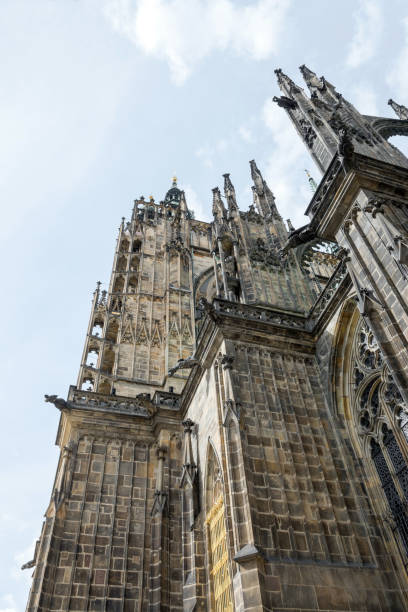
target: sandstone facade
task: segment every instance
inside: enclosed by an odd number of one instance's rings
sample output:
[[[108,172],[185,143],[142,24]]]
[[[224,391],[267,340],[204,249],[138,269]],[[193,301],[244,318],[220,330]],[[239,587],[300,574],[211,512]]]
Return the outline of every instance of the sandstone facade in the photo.
[[[407,575],[408,551],[408,160],[386,140],[390,135],[408,133],[408,109],[390,101],[399,119],[363,116],[326,81],[302,66],[311,97],[278,69],[277,75],[283,96],[274,99],[284,108],[324,174],[308,208],[309,225],[288,231],[271,192],[255,162],[250,162],[254,199],[247,212],[240,211],[229,174],[224,174],[224,198],[218,188],[213,189],[213,223],[196,221],[175,178],[163,201],[136,199],[132,218],[120,226],[109,289],[96,288],[77,385],[71,387],[67,399],[45,396],[62,411],[57,441],[62,453],[34,560],[26,565],[35,567],[27,611],[36,611],[248,610],[293,611],[402,611],[408,609]]]

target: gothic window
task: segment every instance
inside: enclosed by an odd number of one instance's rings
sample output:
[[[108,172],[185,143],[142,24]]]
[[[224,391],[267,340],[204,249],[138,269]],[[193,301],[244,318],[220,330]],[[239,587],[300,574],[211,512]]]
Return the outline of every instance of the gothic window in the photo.
[[[89,351],[87,356],[86,363],[88,366],[96,368],[98,357],[98,352],[94,349],[93,349]]]
[[[122,272],[126,270],[127,258],[122,255],[118,260],[117,267],[117,271],[122,271]]]
[[[93,377],[87,375],[87,376],[84,377],[81,387],[81,390],[89,391],[93,391],[94,389],[94,381]]]
[[[135,275],[131,275],[129,279],[128,288],[129,292],[132,293],[136,293],[138,281],[137,277]]]
[[[120,246],[120,251],[124,252],[128,252],[129,248],[129,241],[127,239],[123,239]]]
[[[109,348],[105,348],[102,358],[101,363],[101,371],[106,372],[104,373],[110,374],[112,373],[115,359],[115,353],[108,347]]]
[[[98,321],[99,322],[95,322],[92,328],[91,333],[92,336],[101,337],[102,333],[103,327],[102,323]]]
[[[131,260],[130,266],[131,270],[137,270],[139,265],[139,257],[136,255],[132,257]]]
[[[402,409],[401,408],[398,412],[398,418],[400,426],[405,438],[408,443],[408,416],[407,412]]]
[[[233,603],[231,574],[229,565],[228,540],[226,526],[225,510],[222,477],[221,471],[213,449],[210,444],[207,468],[206,507],[207,507],[206,518],[209,567],[209,576],[211,588],[211,610],[218,612],[232,612],[234,608]]]
[[[408,417],[401,397],[386,367],[379,347],[371,331],[364,321],[360,320],[355,333],[352,352],[351,373],[352,402],[354,407],[354,417],[360,439],[369,438],[369,454],[376,470],[389,510],[389,515],[394,532],[399,534],[399,543],[408,556],[408,466],[395,433],[399,427],[408,441]],[[404,443],[404,438],[400,437],[401,442]]]
[[[118,331],[119,327],[118,322],[114,319],[109,322],[106,332],[106,339],[108,340],[116,343],[117,339]]]
[[[141,248],[141,241],[139,240],[134,240],[133,242],[132,251],[133,253],[137,253],[140,252]]]
[[[124,284],[124,279],[122,276],[118,276],[115,281],[113,289],[114,294],[115,293],[119,293],[123,292]]]

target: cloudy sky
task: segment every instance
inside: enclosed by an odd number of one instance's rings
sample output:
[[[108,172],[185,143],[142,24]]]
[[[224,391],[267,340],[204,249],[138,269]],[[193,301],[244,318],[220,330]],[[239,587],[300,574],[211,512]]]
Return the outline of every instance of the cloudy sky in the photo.
[[[221,184],[223,172],[230,172],[243,210],[251,203],[249,161],[254,157],[276,196],[282,214],[297,226],[306,222],[303,214],[311,194],[303,170],[308,167],[318,180],[319,175],[284,114],[270,99],[278,93],[273,71],[277,66],[301,82],[298,66],[304,63],[336,85],[337,89],[364,113],[393,116],[386,102],[390,97],[408,105],[408,4],[402,0],[96,0],[0,0],[1,93],[0,98],[0,153],[2,281],[2,437],[0,470],[2,501],[0,508],[0,612],[24,611],[31,571],[20,572],[20,565],[32,558],[33,543],[39,535],[57,460],[57,449],[53,446],[58,422],[58,410],[42,401],[44,393],[66,395],[69,384],[75,384],[89,313],[91,294],[97,280],[108,281],[117,229],[122,216],[129,216],[133,199],[143,194],[161,200],[175,171],[197,218],[209,219],[211,188]],[[402,139],[394,138],[393,142],[408,152]]]

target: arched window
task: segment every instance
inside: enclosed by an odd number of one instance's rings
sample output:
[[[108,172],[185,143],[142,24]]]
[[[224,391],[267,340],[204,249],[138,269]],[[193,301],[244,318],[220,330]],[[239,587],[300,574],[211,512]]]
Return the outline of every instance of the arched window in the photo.
[[[115,293],[119,293],[123,292],[124,284],[124,280],[123,276],[118,276],[115,281],[113,289],[114,294]]]
[[[141,251],[141,244],[142,244],[140,240],[134,240],[133,242],[132,251],[133,253],[137,253]]]
[[[91,331],[91,335],[93,336],[100,337],[102,336],[103,326],[102,322],[98,321],[95,321]]]
[[[371,439],[371,456],[375,465],[379,479],[390,509],[391,514],[395,524],[395,528],[398,532],[403,546],[407,555],[408,553],[408,525],[407,504],[402,501],[395,485],[394,480],[380,445],[373,439]]]
[[[92,376],[86,375],[83,379],[82,385],[81,386],[81,390],[89,391],[93,391],[94,389],[94,380]]]
[[[226,526],[222,474],[221,470],[212,445],[209,444],[207,463],[206,502],[206,519],[209,568],[209,577],[211,588],[211,608],[217,612],[232,612],[234,608],[232,596],[232,585],[229,558],[227,533]]]
[[[129,248],[129,242],[126,238],[122,240],[120,246],[120,251],[123,252],[128,252]]]
[[[131,293],[136,293],[137,288],[138,280],[136,275],[131,275],[129,279],[128,287],[128,291]]]
[[[125,256],[122,255],[118,260],[117,265],[117,271],[119,271],[124,272],[126,269],[127,260]]]
[[[116,319],[112,319],[109,323],[106,332],[106,339],[113,342],[117,343],[117,338],[119,326],[117,321]]]
[[[388,505],[388,513],[394,534],[400,536],[396,538],[403,555],[408,555],[408,466],[401,445],[405,440],[403,436],[396,438],[396,433],[400,428],[406,437],[404,428],[408,423],[403,406],[402,399],[390,375],[374,335],[364,320],[360,320],[356,327],[353,342],[351,358],[351,398],[354,420],[360,440],[367,450],[376,470],[381,487]],[[367,448],[365,441],[369,443]]]
[[[110,374],[112,373],[115,359],[115,353],[108,346],[104,351],[101,362],[101,371],[106,372],[104,373]]]
[[[86,365],[96,368],[98,359],[98,353],[95,349],[91,349],[88,353],[86,360]]]
[[[132,256],[131,260],[130,265],[131,270],[137,270],[139,266],[139,256],[135,255],[136,256]]]

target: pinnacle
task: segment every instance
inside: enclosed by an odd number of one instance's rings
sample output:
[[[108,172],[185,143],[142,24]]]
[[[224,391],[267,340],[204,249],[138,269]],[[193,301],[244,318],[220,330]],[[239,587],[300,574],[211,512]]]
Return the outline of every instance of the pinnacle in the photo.
[[[298,93],[300,88],[295,84],[293,80],[284,73],[283,73],[282,69],[279,68],[274,70],[277,77],[278,84],[281,90],[290,96],[293,93]]]

